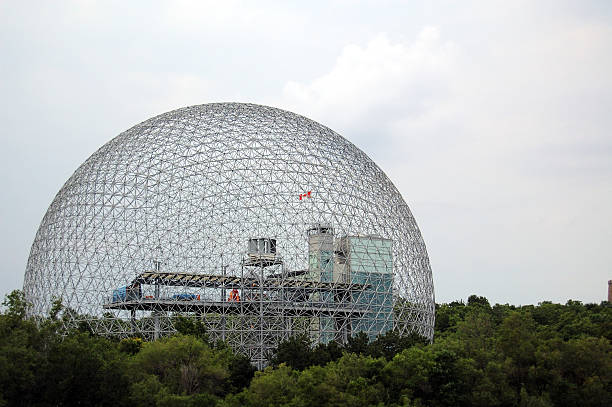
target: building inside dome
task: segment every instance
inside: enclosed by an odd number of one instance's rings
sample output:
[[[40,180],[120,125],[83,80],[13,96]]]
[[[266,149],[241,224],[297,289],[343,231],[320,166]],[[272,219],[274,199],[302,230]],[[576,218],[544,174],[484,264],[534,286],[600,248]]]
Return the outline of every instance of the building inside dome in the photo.
[[[47,210],[33,242],[25,273],[24,290],[32,315],[47,315],[56,297],[71,311],[65,323],[74,326],[85,324],[96,334],[124,337],[139,335],[152,340],[175,332],[174,323],[176,315],[190,315],[202,320],[212,340],[224,340],[235,350],[245,354],[260,367],[264,366],[269,351],[294,334],[307,333],[314,342],[344,341],[362,331],[372,340],[392,329],[405,336],[413,331],[432,339],[435,307],[431,267],[421,233],[404,199],[385,174],[364,152],[330,129],[300,115],[270,107],[236,103],[217,103],[182,108],[151,118],[116,136],[85,161],[65,183]]]

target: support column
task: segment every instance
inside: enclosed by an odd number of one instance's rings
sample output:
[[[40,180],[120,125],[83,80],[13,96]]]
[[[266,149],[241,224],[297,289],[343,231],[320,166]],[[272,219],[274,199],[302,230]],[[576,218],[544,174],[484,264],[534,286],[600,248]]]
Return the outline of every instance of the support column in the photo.
[[[260,356],[258,364],[259,370],[263,369],[264,357],[265,352],[264,349],[264,338],[263,329],[264,319],[263,302],[264,300],[263,295],[264,273],[264,267],[262,262],[260,270],[260,279],[259,286],[260,290],[259,301],[259,344]]]
[[[160,326],[159,311],[154,311],[153,315],[154,317],[154,340],[158,340],[160,336]],[[155,284],[155,300],[159,302],[160,292],[160,288],[159,284]]]
[[[221,303],[228,301],[225,287],[226,281],[225,281],[227,265],[222,264],[221,267],[222,275],[223,279],[221,293]],[[221,337],[222,341],[226,341],[226,309],[227,308],[223,307],[221,317]],[[221,257],[222,262],[223,264],[223,257]]]
[[[135,318],[136,312],[135,308],[132,308],[130,311],[130,316],[131,334],[134,335],[135,335],[136,331],[136,325]]]

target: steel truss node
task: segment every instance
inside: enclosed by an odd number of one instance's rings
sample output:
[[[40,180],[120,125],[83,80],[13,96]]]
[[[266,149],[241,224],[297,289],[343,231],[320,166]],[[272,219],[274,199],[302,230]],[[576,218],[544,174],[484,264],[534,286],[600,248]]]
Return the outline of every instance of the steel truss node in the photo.
[[[403,335],[414,330],[432,339],[434,319],[434,295],[431,270],[422,236],[405,201],[383,172],[358,148],[331,130],[307,118],[274,108],[247,104],[223,103],[188,107],[157,116],[131,128],[103,146],[78,168],[52,201],[36,235],[25,272],[24,289],[33,316],[47,314],[55,297],[74,311],[67,323],[71,325],[86,323],[95,332],[106,335],[158,337],[174,332],[173,319],[178,313],[201,317],[213,339],[224,339],[233,349],[246,354],[261,368],[270,349],[293,334],[306,332],[317,342],[342,341],[362,330],[371,338],[395,328]]]

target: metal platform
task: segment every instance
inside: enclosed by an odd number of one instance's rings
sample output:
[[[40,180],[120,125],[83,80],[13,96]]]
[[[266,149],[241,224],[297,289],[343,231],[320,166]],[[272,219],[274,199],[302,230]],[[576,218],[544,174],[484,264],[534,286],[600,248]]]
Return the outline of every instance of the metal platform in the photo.
[[[269,267],[270,266],[283,264],[281,257],[275,254],[269,253],[253,254],[249,253],[247,257],[243,261],[243,266]]]
[[[277,316],[341,316],[345,318],[359,317],[366,312],[365,307],[350,303],[310,302],[280,302],[269,301],[261,302],[256,300],[235,302],[229,301],[185,300],[178,300],[170,298],[150,299],[144,298],[139,300],[108,302],[103,305],[104,309],[151,311],[161,311],[188,312],[200,314],[227,314]]]
[[[188,287],[198,287],[221,288],[231,289],[236,288],[260,288],[260,279],[252,277],[226,276],[207,274],[176,273],[152,271],[148,271],[141,274],[132,281],[132,284],[173,286]],[[310,291],[353,291],[360,292],[372,286],[368,284],[344,283],[340,282],[321,282],[274,276],[266,277],[261,288],[265,290],[292,289],[306,289]]]

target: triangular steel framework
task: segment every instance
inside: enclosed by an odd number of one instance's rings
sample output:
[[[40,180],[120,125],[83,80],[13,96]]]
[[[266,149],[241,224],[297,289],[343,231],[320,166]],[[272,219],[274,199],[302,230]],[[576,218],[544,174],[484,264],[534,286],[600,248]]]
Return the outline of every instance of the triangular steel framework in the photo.
[[[301,116],[270,107],[247,104],[221,103],[183,108],[157,116],[131,128],[103,146],[78,168],[54,198],[36,234],[26,269],[24,288],[31,315],[46,315],[56,297],[72,310],[67,325],[86,324],[96,333],[125,337],[137,334],[153,339],[174,332],[173,317],[178,314],[198,315],[214,338],[222,339],[263,367],[267,351],[292,334],[307,331],[315,341],[343,340],[361,330],[372,338],[393,328],[404,334],[414,331],[432,339],[434,320],[434,295],[431,269],[422,236],[405,201],[384,173],[362,151],[330,129]],[[253,254],[249,245],[253,238],[275,243],[266,253]],[[228,301],[228,293],[235,288],[241,301]],[[125,298],[112,297],[123,286]]]

